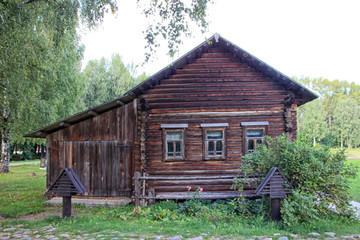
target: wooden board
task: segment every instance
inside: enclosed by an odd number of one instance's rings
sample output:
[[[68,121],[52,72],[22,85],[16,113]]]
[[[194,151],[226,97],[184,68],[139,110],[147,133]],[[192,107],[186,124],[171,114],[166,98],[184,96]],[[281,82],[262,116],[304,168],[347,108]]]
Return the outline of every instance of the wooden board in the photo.
[[[137,105],[135,100],[134,102],[101,114],[97,116],[51,134],[47,138],[48,142],[47,146],[48,158],[48,162],[47,187],[51,186],[55,179],[64,168],[73,168],[77,175],[88,191],[88,196],[131,196],[133,170],[135,169],[132,153],[134,147],[134,141],[138,138],[137,127]]]
[[[146,123],[146,172],[152,175],[158,175],[174,174],[180,176],[190,170],[201,172],[204,176],[215,170],[219,174],[226,174],[226,171],[235,171],[241,169],[243,150],[243,129],[240,122],[261,122],[268,121],[267,135],[276,136],[284,133],[284,99],[290,93],[285,87],[281,86],[261,72],[229,54],[223,49],[214,47],[181,69],[177,69],[174,74],[165,79],[141,96],[147,102],[148,112]],[[184,128],[185,140],[185,159],[181,161],[163,161],[163,145],[161,124],[187,124],[188,128]],[[225,123],[229,125],[225,128],[226,146],[226,155],[224,159],[205,160],[203,148],[203,129],[200,124]],[[185,182],[174,181],[165,183],[160,181],[149,182],[149,186],[157,191],[169,192],[183,191],[186,186]],[[230,189],[233,182],[229,180],[213,181],[194,182],[188,182],[195,187],[206,187],[211,191],[225,191]]]

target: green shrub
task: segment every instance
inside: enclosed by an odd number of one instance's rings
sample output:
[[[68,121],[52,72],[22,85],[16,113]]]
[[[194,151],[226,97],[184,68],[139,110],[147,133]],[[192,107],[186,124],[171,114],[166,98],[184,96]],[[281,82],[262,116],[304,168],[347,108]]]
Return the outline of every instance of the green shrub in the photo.
[[[293,219],[290,215],[286,217],[286,214],[298,215],[305,214],[305,216],[314,216],[313,208],[320,214],[335,214],[334,207],[336,205],[336,214],[350,216],[349,206],[348,179],[356,176],[357,169],[351,164],[345,164],[346,157],[343,151],[332,154],[327,148],[319,147],[313,147],[298,141],[289,142],[287,136],[283,135],[273,139],[266,137],[266,144],[262,145],[254,152],[245,156],[243,161],[242,170],[245,174],[267,174],[272,167],[278,167],[293,186],[301,192],[293,196],[294,204],[286,204],[288,211],[283,211],[283,217],[289,221]],[[301,202],[305,202],[309,208],[301,208],[296,206],[296,201]],[[306,214],[302,211],[308,211]]]
[[[302,192],[298,190],[294,190],[293,194],[287,195],[287,197],[283,200],[282,204],[281,215],[282,213],[283,222],[290,227],[298,225],[305,222],[311,222],[319,219],[319,212],[316,207],[316,200],[314,196],[308,193]]]

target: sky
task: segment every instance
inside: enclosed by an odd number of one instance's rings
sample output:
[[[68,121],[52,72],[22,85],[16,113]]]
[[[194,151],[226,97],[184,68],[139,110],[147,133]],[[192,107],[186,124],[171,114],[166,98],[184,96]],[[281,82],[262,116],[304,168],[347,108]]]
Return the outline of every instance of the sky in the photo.
[[[153,62],[140,66],[144,59],[145,43],[143,32],[146,28],[148,21],[137,7],[135,0],[118,0],[118,12],[114,14],[110,13],[105,16],[104,24],[96,30],[88,31],[82,31],[82,42],[85,46],[83,68],[89,60],[98,59],[102,57],[110,58],[113,53],[120,53],[125,64],[133,63],[139,65],[137,70],[138,74],[145,72],[150,76],[165,67],[201,43],[216,32],[220,35],[268,64],[279,71],[290,77],[326,78],[330,80],[344,80],[360,84],[360,0],[354,0],[258,0],[215,0],[209,7],[208,11],[209,29],[205,34],[201,34],[200,30],[194,28],[192,37],[182,39],[184,44],[180,46],[180,53],[173,58],[166,55],[166,44],[159,50]]]

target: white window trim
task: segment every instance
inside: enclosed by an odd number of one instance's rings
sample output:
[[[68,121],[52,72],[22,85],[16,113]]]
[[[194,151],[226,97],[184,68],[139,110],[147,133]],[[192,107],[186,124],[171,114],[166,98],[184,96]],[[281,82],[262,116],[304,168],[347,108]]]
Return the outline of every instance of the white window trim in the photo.
[[[203,128],[203,159],[206,160],[226,160],[227,150],[226,152],[227,147],[226,140],[226,128],[230,125],[227,123],[206,123],[208,124],[203,124],[199,125]],[[207,131],[218,131],[216,130],[222,131],[223,135],[222,144],[222,155],[210,155],[209,156],[207,147],[208,149],[207,142],[208,144],[207,135]]]
[[[260,121],[258,122],[241,122],[241,126],[268,126],[269,124],[269,122],[267,121]]]
[[[202,124],[199,126],[204,127],[228,127],[228,123],[210,123],[206,124]]]
[[[261,139],[263,143],[264,141],[264,135],[265,137],[268,133],[268,129],[269,123],[268,121],[260,121],[256,122],[241,122],[241,126],[243,127],[243,155],[245,155],[249,153],[248,150],[248,144],[247,131],[253,129],[262,129],[263,131],[263,137],[259,138],[261,137],[250,138],[253,139]]]
[[[184,128],[188,128],[188,124],[161,124],[161,128],[166,128],[177,129]]]
[[[163,128],[163,141],[162,139],[163,145],[163,160],[166,161],[184,161],[185,159],[185,129],[183,128]],[[181,145],[181,155],[179,156],[168,156],[167,146],[167,142],[166,137],[167,132],[181,132],[182,136]]]

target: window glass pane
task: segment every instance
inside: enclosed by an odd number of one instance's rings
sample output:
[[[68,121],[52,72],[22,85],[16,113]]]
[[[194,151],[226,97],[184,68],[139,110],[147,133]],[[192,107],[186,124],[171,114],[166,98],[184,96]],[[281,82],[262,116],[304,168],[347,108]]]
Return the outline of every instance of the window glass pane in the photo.
[[[167,145],[167,152],[169,153],[173,153],[174,151],[174,147],[173,142],[168,142]]]
[[[182,132],[166,132],[166,140],[182,140]]]
[[[208,154],[210,155],[214,155],[214,142],[210,141],[209,143],[208,141]]]
[[[217,141],[216,144],[216,154],[218,155],[222,155],[222,141]]]
[[[254,151],[254,140],[248,140],[248,150],[249,152]]]
[[[247,136],[248,138],[263,137],[263,129],[248,129],[247,132]]]
[[[219,131],[207,131],[207,139],[221,139],[223,138],[223,134],[221,130],[217,130]]]
[[[257,146],[261,144],[262,144],[262,140],[260,139],[259,138],[256,142],[256,146]]]
[[[181,148],[181,143],[180,142],[176,142],[175,144],[176,152],[178,154],[179,153],[180,155]],[[178,156],[179,156],[179,155],[176,155]]]

